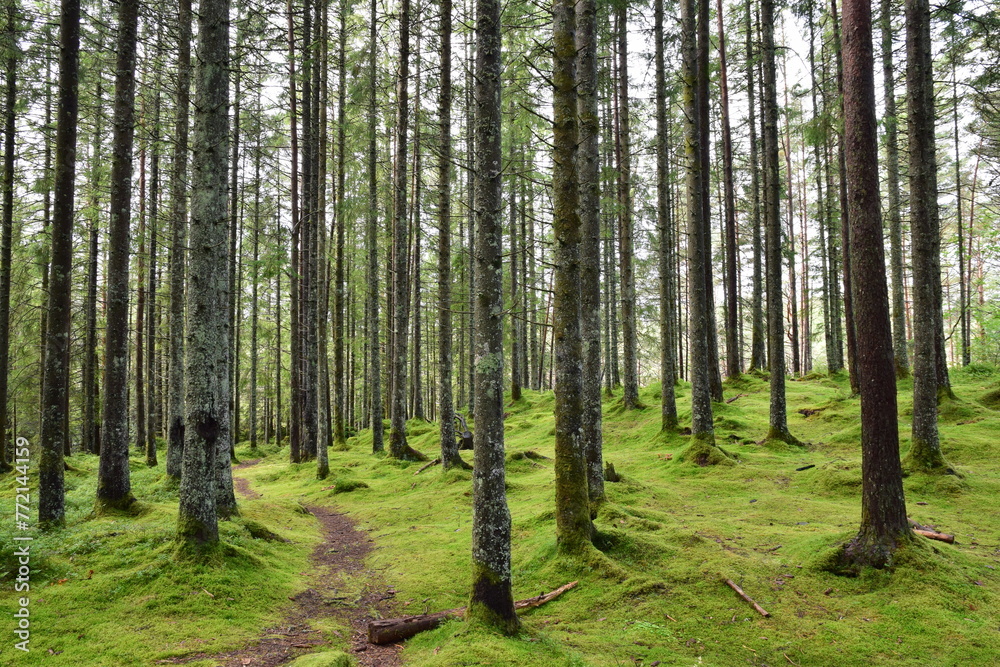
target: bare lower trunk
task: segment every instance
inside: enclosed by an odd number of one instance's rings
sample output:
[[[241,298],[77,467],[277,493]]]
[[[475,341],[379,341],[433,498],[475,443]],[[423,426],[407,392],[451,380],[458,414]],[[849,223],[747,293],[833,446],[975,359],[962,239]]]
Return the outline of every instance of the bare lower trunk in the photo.
[[[475,176],[478,228],[476,319],[476,402],[475,461],[473,475],[472,586],[467,616],[496,628],[506,634],[515,634],[520,625],[514,611],[511,583],[511,521],[505,494],[503,410],[503,368],[501,208],[501,128],[500,109],[501,79],[500,4],[498,0],[477,0],[476,132],[478,149]]]
[[[189,316],[186,332],[186,423],[178,524],[178,539],[189,548],[196,550],[213,547],[218,541],[218,519],[216,503],[217,461],[220,456],[220,437],[228,424],[228,398],[225,387],[227,375],[229,295],[226,184],[229,135],[228,106],[228,0],[202,0],[199,9],[199,37],[197,50],[196,95],[194,120],[189,282],[188,293]]]
[[[120,4],[115,93],[113,152],[111,183],[111,215],[109,229],[107,304],[107,327],[105,357],[105,394],[100,465],[98,475],[97,498],[98,508],[121,508],[133,503],[129,478],[127,369],[128,365],[128,304],[129,290],[128,275],[129,235],[134,125],[135,51],[139,4],[137,0],[126,0]]]

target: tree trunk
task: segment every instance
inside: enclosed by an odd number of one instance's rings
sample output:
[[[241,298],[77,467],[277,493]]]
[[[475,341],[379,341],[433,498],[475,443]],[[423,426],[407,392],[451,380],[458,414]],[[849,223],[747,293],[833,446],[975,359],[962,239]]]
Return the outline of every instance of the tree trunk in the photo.
[[[160,78],[157,73],[155,84],[153,119],[151,138],[149,222],[147,288],[146,343],[146,389],[147,405],[144,449],[147,465],[151,467],[158,464],[156,446],[156,407],[158,403],[156,389],[156,338],[157,242],[159,207],[159,149],[160,101]],[[156,50],[158,56],[162,51],[162,41],[158,36]]]
[[[409,111],[408,88],[410,47],[409,42],[410,0],[402,0],[399,17],[400,33],[399,68],[397,82],[396,152],[394,160],[393,181],[394,206],[393,217],[393,246],[394,250],[393,273],[394,309],[392,318],[393,324],[393,367],[391,387],[391,427],[389,448],[390,456],[399,459],[416,459],[421,456],[406,443],[406,412],[407,334],[410,294],[408,278],[409,260],[407,253],[409,245],[407,204],[407,154]]]
[[[908,128],[913,280],[913,336],[914,340],[912,442],[906,465],[920,470],[941,471],[947,468],[941,452],[937,421],[938,390],[939,384],[937,365],[938,344],[936,326],[940,311],[940,235],[937,199],[937,165],[935,151],[935,114],[933,94],[933,70],[931,61],[930,10],[927,0],[907,0],[905,4],[906,23]]]
[[[184,368],[186,259],[188,146],[190,87],[191,0],[179,0],[178,17],[177,97],[175,111],[175,137],[171,183],[172,221],[170,268],[170,371],[168,393],[168,428],[167,473],[173,479],[180,479],[183,456],[185,413],[184,399],[185,385]]]
[[[580,284],[581,332],[583,355],[582,400],[582,448],[585,454],[588,492],[592,515],[604,498],[603,445],[602,436],[600,302],[600,179],[597,62],[597,4],[595,0],[583,0],[577,3],[576,49],[577,53],[577,102],[579,145],[577,159],[579,186],[579,213],[581,229],[580,262]]]
[[[710,328],[709,305],[705,278],[707,259],[706,255],[708,228],[704,215],[702,189],[707,187],[707,174],[704,169],[706,163],[701,156],[702,144],[699,136],[709,128],[701,126],[699,110],[699,88],[708,82],[699,77],[695,0],[681,0],[681,37],[684,116],[685,181],[688,237],[689,342],[692,412],[692,452],[699,463],[710,463],[711,456],[704,449],[714,450],[714,425],[710,382],[709,347]]]
[[[500,115],[501,67],[500,4],[498,0],[477,0],[476,107],[476,165],[474,180],[476,188],[478,243],[476,266],[478,291],[476,295],[476,426],[474,446],[472,556],[473,579],[468,616],[510,635],[517,632],[520,625],[514,611],[511,583],[511,521],[505,493],[503,409],[503,376],[501,196],[501,119]]]
[[[135,321],[134,387],[135,405],[134,419],[136,434],[136,442],[135,449],[137,453],[144,451],[146,436],[146,409],[144,376],[146,367],[145,360],[145,344],[146,284],[144,280],[146,259],[147,219],[146,206],[146,143],[144,139],[140,145],[138,162],[139,170],[139,211],[138,240]],[[112,242],[109,251],[109,256],[114,258],[115,250]],[[127,290],[124,308],[128,309]],[[145,116],[145,102],[141,116]],[[126,419],[126,432],[128,432],[128,423]],[[125,248],[130,248],[127,242]],[[109,237],[114,238],[113,232]],[[128,366],[126,362],[126,374]]]
[[[345,334],[344,327],[345,289],[345,241],[347,208],[345,204],[346,198],[346,105],[347,101],[346,80],[346,43],[347,35],[346,24],[347,2],[341,2],[340,11],[338,60],[337,173],[335,282],[334,303],[334,416],[332,427],[334,444],[339,448],[346,448],[344,383],[345,373]]]
[[[721,112],[723,146],[723,172],[725,227],[727,298],[726,345],[726,375],[730,378],[737,378],[741,373],[740,353],[738,336],[737,263],[736,227],[731,128],[730,124],[726,50],[723,20],[723,0],[717,0],[717,17],[719,41]]]
[[[292,230],[291,237],[289,281],[290,285],[290,443],[289,453],[291,463],[298,463],[302,460],[301,445],[301,433],[302,377],[301,325],[300,316],[301,312],[300,293],[301,282],[299,249],[303,223],[299,205],[299,194],[298,99],[296,88],[295,57],[296,52],[295,41],[293,0],[288,0],[287,8],[288,28],[290,151],[290,210]]]
[[[895,93],[895,69],[893,65],[893,42],[892,5],[890,0],[882,0],[880,19],[885,113],[884,119],[885,131],[887,194],[887,215],[889,224],[890,270],[892,281],[892,327],[896,379],[902,379],[911,376],[907,347],[903,276],[903,258],[899,182],[898,121]]]
[[[12,250],[14,175],[16,152],[15,140],[16,136],[17,64],[19,50],[16,46],[16,33],[17,9],[15,0],[7,0],[5,37],[7,44],[5,100],[4,129],[4,161],[2,183],[2,231],[0,235],[0,473],[10,470],[8,459],[7,434],[9,422],[8,415],[8,387],[10,332],[10,305]],[[85,430],[94,420],[85,420]],[[98,128],[94,133],[99,135],[100,119],[98,114]],[[98,100],[102,96],[98,87]],[[85,383],[85,392],[89,389]]]
[[[228,252],[226,203],[229,130],[228,108],[229,40],[229,0],[201,0],[199,16],[194,124],[188,302],[189,310],[186,333],[186,425],[177,537],[190,550],[212,549],[218,542],[217,483],[216,461],[220,454],[220,437],[229,418],[228,397],[223,386],[228,376]]]
[[[384,448],[383,439],[384,435],[381,381],[381,364],[379,326],[379,280],[377,224],[378,216],[377,163],[377,24],[376,1],[372,0],[369,39],[370,58],[369,62],[368,157],[367,165],[368,187],[368,208],[365,243],[368,255],[367,276],[368,290],[368,342],[370,353],[368,377],[370,389],[370,415],[373,453],[383,452]]]
[[[762,237],[761,204],[759,174],[757,127],[755,112],[756,102],[758,98],[754,84],[754,71],[757,66],[753,37],[750,3],[746,5],[746,30],[748,105],[748,122],[750,138],[751,215],[752,237],[753,271],[751,305],[751,354],[750,369],[760,371],[766,369],[766,352],[763,307]]]
[[[627,7],[622,3],[616,7],[616,26],[618,45],[619,127],[620,139],[618,144],[619,156],[619,180],[618,187],[619,215],[619,258],[621,269],[621,286],[624,383],[623,401],[626,409],[639,408],[637,366],[637,326],[635,280],[633,263],[634,257],[631,180],[630,108],[628,88]]]
[[[911,538],[906,514],[899,454],[895,380],[878,189],[879,183],[870,5],[866,0],[844,0],[844,75],[845,147],[851,227],[853,284],[864,289],[857,289],[854,302],[861,390],[862,466],[862,518],[859,533],[844,549],[844,559],[855,566],[884,567],[891,562],[893,551]]]
[[[701,191],[702,223],[705,227],[705,232],[701,239],[704,244],[703,252],[705,260],[703,267],[706,299],[707,298],[709,387],[712,400],[718,402],[723,401],[723,392],[718,350],[718,342],[714,295],[714,280],[712,268],[710,192],[711,161],[710,152],[710,65],[709,61],[710,41],[710,21],[709,0],[702,0],[698,5],[697,34],[698,109],[700,134],[699,132],[702,184]]]
[[[841,251],[844,287],[843,299],[847,349],[847,360],[852,394],[858,394],[860,390],[858,378],[857,361],[857,346],[853,305],[853,291],[851,261],[850,217],[847,201],[846,161],[843,136],[838,145],[838,171],[840,187],[841,235]],[[839,22],[837,12],[837,0],[831,0],[831,14],[834,38],[833,45],[837,71],[837,88],[840,99],[840,114],[844,115],[843,100],[844,93],[842,55]]]
[[[134,106],[136,48],[139,0],[125,0],[119,4],[119,20],[115,91],[113,148],[110,208],[105,365],[105,399],[103,413],[102,444],[97,489],[98,510],[128,507],[135,499],[131,493],[129,476],[127,368],[128,364],[129,231],[131,203],[131,181],[133,164]]]
[[[798,442],[788,433],[785,394],[784,318],[781,273],[782,264],[781,255],[780,185],[778,163],[778,110],[777,105],[775,51],[773,32],[775,16],[773,0],[762,0],[761,9],[764,103],[765,223],[768,329],[768,351],[770,374],[770,410],[768,438],[794,444]]]

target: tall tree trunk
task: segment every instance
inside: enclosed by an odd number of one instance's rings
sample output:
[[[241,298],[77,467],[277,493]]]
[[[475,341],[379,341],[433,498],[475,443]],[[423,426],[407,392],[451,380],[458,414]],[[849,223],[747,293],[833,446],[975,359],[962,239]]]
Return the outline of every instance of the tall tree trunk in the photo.
[[[515,177],[512,170],[508,177],[509,230],[510,246],[510,310],[512,314],[511,320],[511,401],[517,401],[521,399],[520,354],[519,319],[519,298],[518,275],[519,263],[517,217],[517,206],[515,182]],[[508,161],[512,168],[514,163],[513,148]]]
[[[299,204],[298,98],[296,87],[295,56],[296,55],[293,0],[287,0],[290,125],[290,210],[292,230],[291,237],[289,282],[290,286],[290,431],[290,461],[297,464],[302,460],[301,443],[301,431],[302,381],[301,320],[300,288],[302,283],[300,271],[300,253],[299,249],[303,225]]]
[[[339,448],[346,447],[345,424],[345,389],[344,385],[345,371],[344,365],[345,349],[344,313],[345,303],[345,243],[347,206],[346,201],[346,105],[347,101],[346,80],[346,42],[347,38],[346,17],[348,9],[347,2],[342,0],[339,12],[338,52],[337,172],[335,286],[334,299],[334,393],[335,397],[333,422],[332,426],[334,443]]]
[[[899,184],[898,117],[896,109],[895,82],[895,69],[893,65],[893,44],[892,7],[891,0],[882,0],[880,20],[885,114],[884,119],[885,131],[887,194],[887,214],[889,225],[890,267],[892,283],[892,327],[896,379],[902,379],[911,376],[907,347],[903,275],[903,256]]]
[[[18,55],[16,26],[17,16],[16,0],[7,0],[6,7],[5,46],[8,55],[5,61],[5,107],[3,140],[4,150],[4,161],[2,183],[2,231],[0,235],[0,472],[9,471],[7,442],[8,420],[8,386],[10,333],[9,329],[12,253],[13,208],[16,128],[17,68]],[[85,420],[85,429],[93,422]],[[99,117],[95,134],[99,134]],[[85,392],[90,388],[85,384]]]
[[[514,612],[511,582],[511,520],[505,496],[503,406],[503,364],[501,194],[501,43],[500,2],[496,0],[477,0],[476,105],[476,164],[475,177],[478,239],[476,260],[477,286],[475,315],[476,323],[476,403],[475,460],[473,474],[472,585],[468,616],[510,635],[518,631],[520,624]]]
[[[384,436],[379,325],[379,279],[377,225],[378,213],[377,164],[377,25],[376,0],[372,0],[369,39],[370,58],[369,63],[368,156],[367,166],[368,186],[368,208],[365,243],[368,255],[367,276],[368,290],[368,341],[370,353],[368,382],[370,387],[370,408],[372,435],[372,448],[374,453],[382,452],[384,448],[383,440]]]
[[[101,109],[103,102],[103,77],[98,77],[95,97],[99,103],[92,140],[91,183],[91,206],[92,215],[88,232],[87,295],[85,305],[86,333],[82,381],[83,405],[82,450],[98,455],[100,451],[99,433],[100,421],[97,412],[99,390],[98,375],[97,292],[99,255],[98,230],[101,223],[100,202],[104,134],[103,129],[104,114]],[[103,47],[103,30],[98,38],[99,52]]]
[[[396,150],[393,178],[394,208],[393,215],[393,246],[394,250],[393,275],[394,309],[393,316],[393,371],[391,405],[390,457],[401,459],[419,459],[420,454],[408,446],[406,439],[406,412],[407,334],[410,294],[408,276],[409,263],[407,253],[409,245],[407,203],[407,159],[409,108],[408,87],[410,47],[409,40],[410,0],[402,0],[399,17],[400,35],[399,68],[397,82]]]
[[[844,75],[845,147],[852,242],[852,265],[854,285],[865,287],[856,291],[854,303],[861,391],[862,466],[862,519],[858,535],[845,546],[844,556],[852,565],[882,567],[889,564],[896,548],[912,538],[907,521],[899,455],[896,392],[878,189],[879,183],[870,5],[869,0],[844,0]]]
[[[579,186],[579,213],[582,239],[580,247],[581,331],[583,355],[582,400],[582,448],[585,454],[588,492],[592,515],[604,498],[603,443],[602,436],[600,302],[600,176],[597,59],[597,4],[595,0],[579,0],[576,7],[577,103],[579,148],[577,158]]]
[[[905,4],[906,25],[908,126],[913,280],[913,324],[914,330],[912,445],[906,461],[907,465],[920,470],[942,471],[947,468],[941,452],[937,421],[939,380],[937,366],[938,340],[936,324],[940,313],[940,232],[937,199],[937,166],[935,150],[935,112],[933,94],[933,71],[931,59],[930,10],[927,0],[907,0]]]
[[[717,0],[717,18],[719,42],[721,111],[723,146],[723,175],[725,222],[726,276],[728,287],[727,291],[726,352],[726,375],[730,378],[737,378],[741,372],[738,319],[737,290],[737,257],[735,203],[733,176],[732,142],[730,122],[726,50],[723,19],[723,7],[722,0]]]
[[[217,484],[216,462],[222,448],[219,441],[229,418],[228,398],[224,386],[228,373],[228,256],[226,203],[229,130],[228,108],[229,38],[229,0],[202,0],[199,7],[199,20],[194,121],[188,303],[189,307],[186,334],[186,417],[183,465],[179,494],[178,539],[191,551],[211,549],[218,543]]]
[[[966,280],[966,259],[963,223],[963,200],[962,196],[959,121],[959,99],[957,91],[957,56],[952,56],[952,103],[955,161],[956,215],[958,272],[960,296],[959,311],[959,321],[961,349],[961,364],[966,367],[971,363],[970,344],[970,329],[967,315],[968,305],[968,284]]]
[[[850,218],[847,202],[846,158],[843,136],[838,144],[838,171],[840,187],[841,234],[841,251],[844,287],[843,298],[847,351],[847,360],[852,393],[858,394],[860,390],[857,374],[857,347],[853,305],[854,292],[852,282],[851,256]],[[843,101],[844,91],[842,55],[839,22],[837,8],[837,0],[831,0],[831,14],[834,38],[833,43],[837,72],[837,88],[839,99],[839,108],[842,118],[844,113]]]
[[[559,550],[565,553],[577,553],[590,543],[593,531],[590,515],[586,453],[581,435],[583,404],[583,343],[581,335],[580,249],[582,237],[579,210],[578,152],[577,45],[573,37],[576,24],[575,2],[554,2],[553,114],[554,118],[553,188],[554,280],[554,328],[556,384],[555,388],[556,528]],[[618,15],[618,31],[624,31],[624,16]],[[619,183],[619,195],[624,193]]]
[[[70,308],[73,207],[78,107],[78,70],[80,7],[78,0],[60,0],[60,47],[55,178],[51,234],[50,273],[43,383],[42,387],[39,480],[39,524],[42,528],[61,526],[65,523],[63,443],[67,436],[63,416],[68,409],[68,354],[71,317]]]
[[[139,211],[138,239],[135,321],[134,387],[135,409],[134,419],[136,434],[136,453],[144,451],[146,436],[146,409],[144,376],[146,367],[145,360],[145,344],[146,284],[144,280],[146,263],[147,213],[146,188],[147,184],[146,171],[146,140],[140,143],[138,163],[139,167]],[[114,258],[115,250],[112,242],[109,253]],[[146,114],[144,102],[141,117]],[[128,423],[126,419],[125,428],[128,433]],[[128,302],[126,297],[126,312]],[[126,374],[128,366],[126,362]]]
[[[251,232],[251,243],[252,261],[250,269],[251,273],[251,357],[249,411],[249,439],[251,449],[257,449],[258,443],[258,369],[259,353],[258,349],[259,289],[259,242],[261,219],[260,209],[261,205],[261,180],[260,176],[262,151],[262,125],[258,121],[254,150],[254,179],[253,226]],[[260,86],[258,85],[256,113],[263,116],[260,95]]]
[[[619,259],[621,268],[622,328],[623,344],[624,390],[623,401],[626,409],[639,408],[637,366],[637,325],[635,280],[633,263],[634,257],[631,180],[630,109],[628,87],[627,8],[625,2],[616,6],[616,19],[618,47],[619,122],[620,140],[618,145],[620,166],[618,190],[619,208]]]
[[[682,91],[684,107],[684,144],[686,177],[685,181],[688,237],[688,280],[690,365],[692,417],[690,453],[697,462],[705,464],[717,461],[721,454],[715,447],[709,356],[711,329],[709,313],[710,304],[705,277],[708,260],[706,236],[710,232],[704,214],[702,189],[708,187],[708,176],[702,154],[701,133],[709,130],[701,124],[699,109],[700,88],[709,82],[700,77],[696,25],[696,0],[681,0]]]
[[[170,352],[168,399],[168,427],[167,474],[174,479],[180,479],[183,456],[185,413],[184,399],[185,385],[184,369],[186,256],[188,147],[190,88],[190,47],[192,35],[191,20],[191,0],[178,0],[178,44],[175,119],[175,138],[171,181],[172,223],[170,266],[170,320],[169,324]]]
[[[457,466],[465,467],[459,455],[455,431],[455,414],[452,393],[452,306],[451,291],[452,287],[451,264],[451,132],[452,72],[451,68],[452,0],[440,0],[440,48],[441,68],[438,107],[439,114],[438,211],[438,370],[441,452],[441,462],[444,469]]]
[[[751,309],[751,354],[750,369],[760,371],[766,369],[766,350],[763,308],[762,233],[761,206],[758,152],[757,125],[755,114],[756,103],[758,98],[754,83],[754,73],[759,56],[754,53],[754,31],[751,19],[751,3],[746,4],[746,32],[748,105],[748,122],[750,138],[751,216],[753,259]]]
[[[675,393],[676,374],[673,341],[676,334],[672,312],[675,299],[673,265],[674,240],[672,220],[670,213],[670,131],[666,95],[666,68],[663,41],[663,23],[664,11],[663,0],[656,0],[654,4],[655,63],[656,89],[656,123],[658,267],[660,306],[660,330],[661,430],[673,430],[677,428],[678,422]]]
[[[156,407],[158,403],[156,388],[156,337],[157,243],[159,204],[159,149],[160,99],[160,77],[158,73],[155,78],[153,119],[151,137],[149,222],[147,288],[146,339],[146,381],[147,411],[145,416],[146,422],[146,439],[144,443],[146,462],[149,467],[157,466],[156,435]],[[162,51],[162,38],[158,36],[156,50],[158,60]]]
[[[135,500],[130,489],[127,409],[128,323],[129,272],[128,267],[134,125],[135,63],[139,0],[124,0],[120,4],[116,70],[113,149],[111,185],[105,362],[105,399],[103,413],[102,444],[97,489],[97,506],[99,510],[128,507]]]
[[[794,186],[791,158],[792,154],[792,131],[790,122],[786,122],[784,141],[784,148],[787,184],[788,211],[786,228],[787,246],[782,249],[782,255],[787,257],[788,261],[789,287],[789,303],[791,330],[792,371],[796,376],[801,374],[801,364],[799,342],[800,338],[798,317],[794,222],[795,217]],[[788,97],[787,51],[782,62],[784,104],[790,116],[791,108]]]
[[[794,444],[798,443],[788,431],[786,412],[785,387],[784,319],[781,273],[782,264],[781,255],[780,187],[778,163],[778,112],[777,103],[775,49],[773,33],[775,16],[773,0],[762,0],[761,6],[764,106],[765,229],[766,251],[768,330],[768,351],[770,374],[770,410],[768,438]]]

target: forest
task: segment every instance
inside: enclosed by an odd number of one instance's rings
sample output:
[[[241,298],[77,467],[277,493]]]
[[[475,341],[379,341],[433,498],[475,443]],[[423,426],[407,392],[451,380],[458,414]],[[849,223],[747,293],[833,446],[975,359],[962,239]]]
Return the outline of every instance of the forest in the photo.
[[[995,456],[1000,418],[1000,7],[980,0],[790,0],[284,0],[177,0],[0,0],[3,165],[0,174],[0,560],[0,664],[348,667],[352,665],[991,665],[1000,653],[1000,469]]]

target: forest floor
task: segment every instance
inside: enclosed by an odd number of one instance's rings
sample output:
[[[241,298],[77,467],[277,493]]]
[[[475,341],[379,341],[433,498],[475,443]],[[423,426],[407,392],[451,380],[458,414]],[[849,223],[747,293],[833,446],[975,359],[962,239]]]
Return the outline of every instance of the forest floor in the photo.
[[[659,431],[659,386],[642,389],[646,409],[624,412],[619,393],[604,400],[604,451],[623,479],[610,484],[597,520],[597,547],[583,557],[565,558],[555,549],[552,392],[531,392],[506,407],[507,489],[513,524],[514,598],[525,598],[579,579],[573,591],[522,616],[523,632],[508,639],[455,619],[380,653],[367,646],[359,634],[368,618],[459,608],[467,601],[471,534],[471,475],[373,456],[368,431],[350,439],[347,452],[331,452],[331,475],[316,480],[315,463],[288,464],[286,447],[236,448],[242,463],[235,472],[241,516],[219,524],[224,549],[206,564],[175,558],[177,490],[160,467],[148,468],[138,454],[132,460],[133,490],[140,502],[130,514],[93,516],[97,457],[73,455],[67,475],[67,528],[34,535],[31,545],[31,653],[15,651],[11,619],[0,621],[0,665],[60,664],[87,667],[187,664],[196,667],[292,664],[296,667],[391,664],[416,665],[880,665],[993,665],[1000,654],[1000,396],[1000,370],[979,366],[952,371],[957,400],[942,403],[939,416],[944,456],[961,476],[912,474],[903,481],[910,518],[956,536],[954,545],[921,538],[900,551],[891,568],[845,577],[829,572],[830,555],[856,532],[860,514],[859,406],[844,377],[818,376],[787,382],[789,426],[804,447],[767,444],[767,379],[749,376],[726,384],[725,402],[714,404],[717,441],[734,456],[735,465],[702,467],[682,460],[689,437]],[[16,608],[13,492],[0,494],[0,510],[12,519],[0,523],[0,606]],[[437,424],[410,421],[409,443],[433,458],[438,452]],[[901,452],[908,452],[911,382],[899,385]],[[763,618],[724,584],[730,578],[772,615]],[[682,426],[690,419],[688,386],[681,384],[677,394]],[[529,450],[550,458],[525,458]]]

